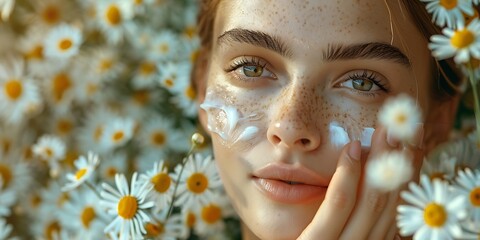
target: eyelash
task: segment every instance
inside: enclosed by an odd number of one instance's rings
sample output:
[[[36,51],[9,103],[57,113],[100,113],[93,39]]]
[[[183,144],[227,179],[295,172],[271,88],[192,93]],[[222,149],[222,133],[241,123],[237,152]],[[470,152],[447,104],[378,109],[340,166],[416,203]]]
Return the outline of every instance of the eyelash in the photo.
[[[235,70],[239,68],[240,67],[251,65],[259,66],[263,68],[265,68],[267,64],[268,63],[265,63],[259,58],[251,56],[251,57],[244,56],[239,59],[237,59],[228,66],[225,70],[226,72],[230,72]]]
[[[343,82],[358,79],[362,79],[371,81],[380,88],[380,90],[386,93],[389,93],[390,91],[387,85],[383,83],[382,82],[377,75],[378,74],[372,71],[364,70],[361,73],[357,72],[352,73],[348,75],[347,79]],[[362,91],[355,89],[349,89],[350,90],[368,97],[374,97],[379,96],[377,95],[381,93],[375,92],[368,92]]]

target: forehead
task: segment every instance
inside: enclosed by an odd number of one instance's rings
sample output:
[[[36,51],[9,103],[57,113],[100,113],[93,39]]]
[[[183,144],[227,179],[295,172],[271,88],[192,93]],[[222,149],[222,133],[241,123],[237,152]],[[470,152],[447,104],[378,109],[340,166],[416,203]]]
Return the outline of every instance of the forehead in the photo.
[[[319,51],[325,48],[328,44],[337,43],[347,44],[354,43],[379,42],[390,43],[402,50],[408,56],[410,52],[419,54],[419,52],[429,54],[426,50],[426,40],[420,33],[399,1],[381,0],[313,0],[309,1],[281,0],[244,1],[240,0],[228,0],[221,3],[217,12],[217,16],[214,28],[214,40],[225,31],[235,28],[241,28],[261,31],[279,37],[294,50],[294,54],[310,53]]]

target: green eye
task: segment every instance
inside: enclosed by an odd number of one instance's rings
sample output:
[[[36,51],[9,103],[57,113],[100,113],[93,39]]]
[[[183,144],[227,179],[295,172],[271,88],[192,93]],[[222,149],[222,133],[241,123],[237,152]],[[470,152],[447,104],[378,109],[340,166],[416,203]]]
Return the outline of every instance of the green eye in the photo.
[[[264,69],[262,66],[250,65],[246,65],[248,66],[243,66],[243,73],[248,77],[258,77],[262,76]]]
[[[363,79],[356,79],[352,80],[352,87],[357,90],[362,91],[370,91],[374,85],[374,84],[372,81]]]

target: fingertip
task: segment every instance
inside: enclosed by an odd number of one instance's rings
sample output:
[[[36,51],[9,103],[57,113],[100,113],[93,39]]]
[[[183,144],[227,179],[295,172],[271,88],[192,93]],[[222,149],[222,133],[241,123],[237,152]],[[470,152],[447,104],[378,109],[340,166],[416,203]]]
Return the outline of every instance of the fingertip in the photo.
[[[348,154],[351,159],[355,161],[359,161],[361,158],[361,145],[360,141],[356,140],[349,144]]]

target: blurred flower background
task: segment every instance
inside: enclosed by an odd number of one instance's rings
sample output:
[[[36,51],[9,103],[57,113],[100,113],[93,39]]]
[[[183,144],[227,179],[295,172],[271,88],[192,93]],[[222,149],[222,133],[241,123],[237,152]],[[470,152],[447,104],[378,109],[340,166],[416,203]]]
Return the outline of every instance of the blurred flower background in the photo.
[[[196,32],[197,2],[190,0],[0,0],[0,186],[0,240],[15,237],[22,239],[135,239],[143,238],[178,239],[205,237],[223,239],[238,235],[238,230],[228,228],[232,211],[222,191],[207,141],[196,142],[192,151],[191,135],[197,131],[195,92],[190,81],[190,73],[198,52],[199,42]],[[184,169],[174,169],[189,153],[193,159]],[[179,204],[173,205],[173,198],[178,198],[186,207]],[[175,189],[178,181],[184,184]]]
[[[199,40],[196,35],[197,1],[193,0],[0,0],[0,240],[15,237],[22,239],[234,239],[240,237],[238,223],[223,191],[207,141],[200,134],[191,139],[193,133],[198,132],[196,93],[190,81],[190,73],[198,53]],[[451,237],[461,230],[464,238],[478,239],[480,222],[480,144],[478,98],[474,89],[478,87],[479,21],[466,22],[462,16],[476,16],[471,0],[455,1],[421,0],[427,4],[427,9],[436,16],[433,22],[447,28],[445,35],[432,38],[431,50],[437,58],[455,58],[469,76],[470,84],[463,87],[464,92],[452,140],[436,149],[424,165],[421,185],[410,184],[410,192],[401,194],[409,204],[399,208],[398,226],[405,235]],[[471,34],[465,36],[464,25]],[[462,36],[473,37],[466,41]],[[448,211],[441,210],[449,204]]]

